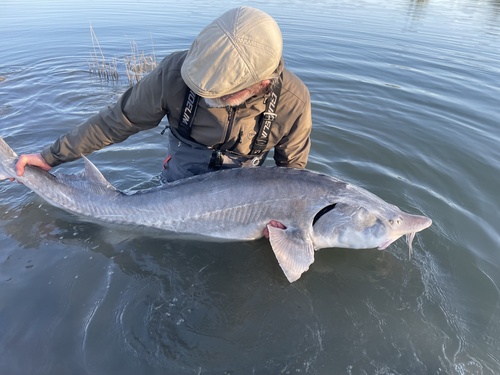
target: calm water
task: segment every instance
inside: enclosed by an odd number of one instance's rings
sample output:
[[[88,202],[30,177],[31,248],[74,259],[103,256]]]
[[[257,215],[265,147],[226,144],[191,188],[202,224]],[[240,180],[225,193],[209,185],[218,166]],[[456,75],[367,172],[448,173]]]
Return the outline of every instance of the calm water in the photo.
[[[500,148],[500,0],[301,1],[247,1],[273,15],[283,28],[286,64],[302,78],[310,88],[313,104],[313,147],[308,168],[332,174],[362,186],[407,211],[429,215],[435,225],[416,236],[414,255],[409,261],[405,242],[399,240],[386,251],[326,249],[317,253],[314,265],[298,282],[288,285],[266,240],[231,245],[169,240],[90,224],[48,205],[20,184],[0,183],[0,374],[15,374],[500,374],[500,233],[499,224]],[[160,59],[173,50],[185,49],[201,28],[224,11],[240,4],[232,1],[66,1],[2,0],[0,8],[0,134],[19,152],[36,151],[117,98],[128,86],[122,59],[131,54],[131,42]],[[155,176],[160,170],[165,141],[156,128],[90,156],[109,180],[120,189],[128,189]],[[117,58],[120,80],[108,83],[87,72],[91,50],[90,23],[107,59]],[[58,169],[70,173],[80,171],[81,163],[75,162]]]

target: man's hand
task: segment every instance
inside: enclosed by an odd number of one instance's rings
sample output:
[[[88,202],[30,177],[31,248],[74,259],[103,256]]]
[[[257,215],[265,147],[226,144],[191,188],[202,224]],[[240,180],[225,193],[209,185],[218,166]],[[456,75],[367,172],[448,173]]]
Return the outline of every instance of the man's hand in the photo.
[[[282,229],[286,229],[286,226],[280,222],[273,220],[271,220],[268,224],[269,226]],[[267,226],[266,227],[263,232],[263,234],[265,238],[269,238],[269,232]]]
[[[18,176],[22,176],[24,172],[26,165],[36,166],[44,170],[48,171],[52,168],[44,159],[41,154],[25,154],[20,156],[16,164],[16,172]]]

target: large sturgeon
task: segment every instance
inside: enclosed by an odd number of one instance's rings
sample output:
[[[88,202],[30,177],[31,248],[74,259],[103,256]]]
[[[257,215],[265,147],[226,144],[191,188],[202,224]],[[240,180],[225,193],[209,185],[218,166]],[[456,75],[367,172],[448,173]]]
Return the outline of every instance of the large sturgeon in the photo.
[[[4,140],[0,137],[0,179],[15,178],[51,204],[69,212],[105,222],[156,228],[174,235],[183,235],[208,239],[236,241],[254,240],[262,237],[264,228],[268,227],[270,244],[282,269],[290,282],[297,280],[314,261],[314,251],[323,248],[374,248],[383,249],[405,234],[411,254],[411,245],[415,233],[429,227],[432,222],[426,217],[404,213],[399,208],[384,201],[366,190],[326,175],[306,170],[272,167],[233,169],[209,173],[192,177],[159,187],[128,194],[116,190],[86,157],[84,171],[76,175],[52,174],[35,167],[27,166],[23,176],[16,176],[15,167],[17,155]],[[286,230],[267,225],[273,220],[284,223]]]

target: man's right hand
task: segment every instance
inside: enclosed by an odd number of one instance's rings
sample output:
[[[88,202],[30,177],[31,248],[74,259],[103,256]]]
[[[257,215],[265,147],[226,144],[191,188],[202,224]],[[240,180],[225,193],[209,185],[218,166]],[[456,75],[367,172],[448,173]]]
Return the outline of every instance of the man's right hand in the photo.
[[[26,165],[36,166],[44,170],[48,171],[52,168],[44,159],[41,154],[22,154],[19,158],[16,164],[16,172],[18,176],[22,176],[24,172]]]

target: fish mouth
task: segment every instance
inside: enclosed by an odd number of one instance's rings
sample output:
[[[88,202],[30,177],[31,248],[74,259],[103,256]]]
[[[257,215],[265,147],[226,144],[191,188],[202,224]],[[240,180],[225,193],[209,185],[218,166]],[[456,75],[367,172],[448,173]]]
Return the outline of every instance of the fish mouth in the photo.
[[[409,259],[411,259],[413,253],[412,244],[414,238],[416,234],[416,232],[412,232],[405,235],[406,241],[408,245]],[[390,239],[384,242],[376,248],[379,250],[384,250],[395,241],[395,240],[399,238]]]
[[[415,230],[415,231],[408,233],[404,234],[405,238],[408,245],[408,249],[409,259],[411,259],[413,253],[412,244],[413,241],[417,232],[427,228],[432,225],[432,220],[426,217],[419,216],[421,222],[419,226],[411,228]],[[401,234],[387,240],[378,246],[379,251],[385,249],[396,240],[402,236],[403,234]],[[417,216],[413,217],[417,218]]]
[[[389,245],[393,243],[396,239],[391,239],[381,244],[376,248],[379,250],[385,250]]]

